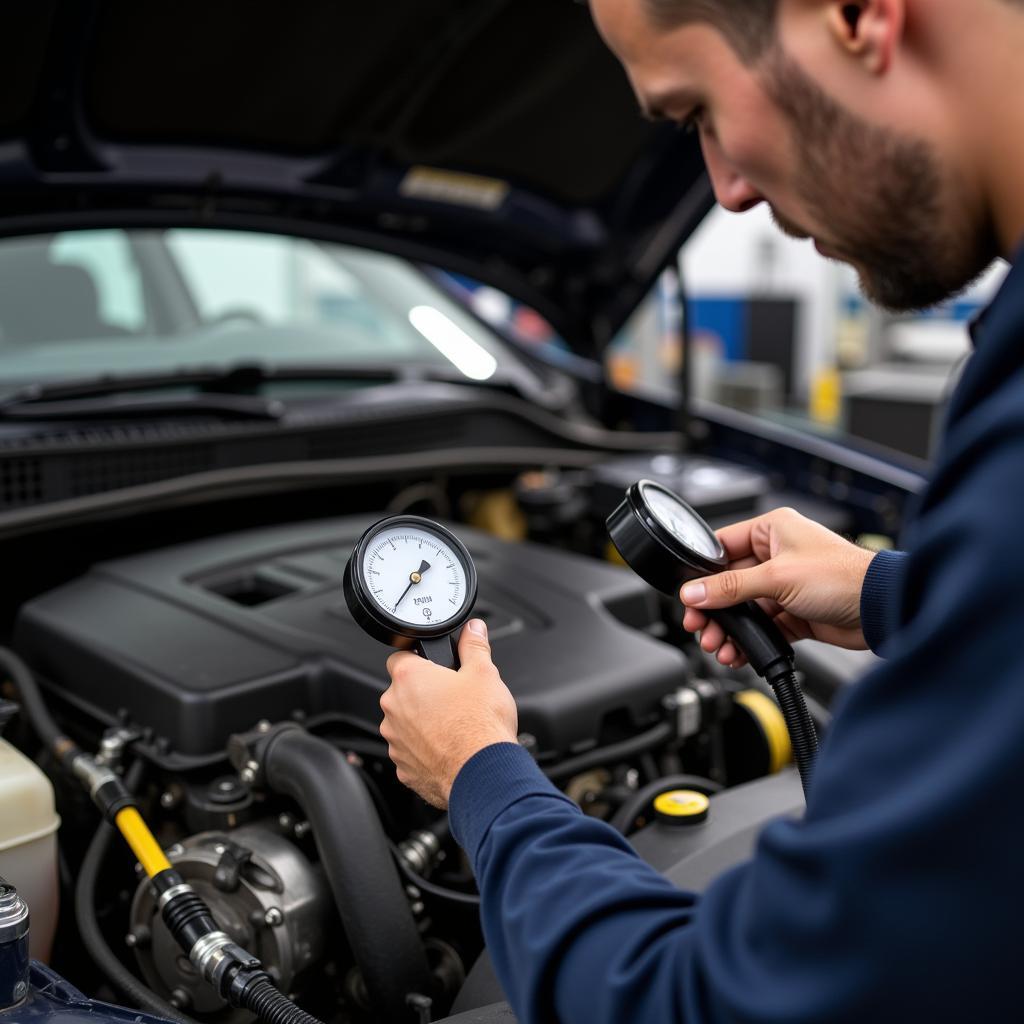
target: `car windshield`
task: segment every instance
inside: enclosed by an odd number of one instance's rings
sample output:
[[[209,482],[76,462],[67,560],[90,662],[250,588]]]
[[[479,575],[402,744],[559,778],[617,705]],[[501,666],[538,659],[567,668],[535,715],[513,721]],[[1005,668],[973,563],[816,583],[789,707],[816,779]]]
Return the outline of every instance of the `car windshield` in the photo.
[[[473,382],[524,374],[525,369],[503,342],[445,295],[421,270],[399,259],[346,246],[285,236],[221,230],[179,229],[162,231],[109,229],[70,232],[0,241],[0,387],[99,376],[173,372],[184,367],[218,369],[254,362],[273,367],[331,366],[356,368],[425,365]]]

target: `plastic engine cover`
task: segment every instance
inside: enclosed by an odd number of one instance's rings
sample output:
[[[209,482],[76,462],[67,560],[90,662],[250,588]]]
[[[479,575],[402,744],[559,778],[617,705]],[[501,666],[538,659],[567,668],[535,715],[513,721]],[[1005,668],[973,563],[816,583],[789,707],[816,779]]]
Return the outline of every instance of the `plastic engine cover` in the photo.
[[[341,589],[342,571],[358,535],[377,518],[362,516],[239,533],[98,565],[87,574],[24,605],[16,625],[14,644],[40,674],[46,689],[102,726],[116,722],[121,708],[134,723],[153,729],[167,755],[183,766],[220,756],[230,733],[251,729],[259,719],[283,720],[298,710],[308,715],[341,711],[375,729],[380,720],[379,698],[388,683],[384,665],[390,650],[367,636],[351,619]],[[652,637],[660,622],[656,595],[630,571],[587,558],[529,544],[507,542],[456,524],[477,565],[480,582],[476,613],[488,622],[494,658],[519,705],[521,731],[535,735],[541,756],[563,756],[648,724],[658,713],[660,700],[684,681],[686,660],[674,648]]]

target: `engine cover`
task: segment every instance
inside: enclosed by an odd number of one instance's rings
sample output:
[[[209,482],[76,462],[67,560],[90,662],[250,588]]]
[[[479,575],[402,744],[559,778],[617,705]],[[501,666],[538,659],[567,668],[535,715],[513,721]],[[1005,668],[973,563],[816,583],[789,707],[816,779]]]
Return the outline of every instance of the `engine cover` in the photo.
[[[378,517],[357,516],[240,533],[101,564],[82,577],[25,604],[16,623],[14,644],[39,674],[46,690],[102,726],[126,719],[153,730],[163,751],[182,767],[220,758],[230,733],[252,729],[258,720],[341,712],[375,729],[381,718],[379,699],[388,682],[384,666],[389,650],[363,633],[350,617],[341,588],[342,571],[358,535]],[[605,733],[640,728],[657,715],[661,699],[684,681],[686,661],[678,651],[652,637],[660,625],[656,595],[630,571],[580,556],[524,543],[511,544],[455,523],[479,570],[477,614],[488,622],[494,657],[519,706],[521,731],[535,735],[541,755],[562,756],[584,749]]]

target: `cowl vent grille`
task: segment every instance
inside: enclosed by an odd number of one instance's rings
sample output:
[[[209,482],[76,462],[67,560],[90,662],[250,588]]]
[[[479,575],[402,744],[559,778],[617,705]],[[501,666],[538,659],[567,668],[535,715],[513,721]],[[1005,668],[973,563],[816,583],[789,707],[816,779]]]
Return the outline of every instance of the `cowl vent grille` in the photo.
[[[0,508],[10,508],[39,503],[43,500],[43,477],[41,459],[10,459],[0,461]]]
[[[178,450],[158,450],[115,453],[75,459],[71,467],[71,493],[75,497],[144,484],[205,471],[213,468],[212,451],[208,448]]]

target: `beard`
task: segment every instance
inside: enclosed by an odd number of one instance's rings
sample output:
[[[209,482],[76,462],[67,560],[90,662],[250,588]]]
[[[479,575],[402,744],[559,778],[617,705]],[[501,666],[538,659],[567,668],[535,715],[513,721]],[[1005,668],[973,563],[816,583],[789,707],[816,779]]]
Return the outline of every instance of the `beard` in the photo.
[[[929,144],[865,122],[832,99],[776,45],[764,58],[764,80],[770,96],[793,126],[798,171],[794,189],[812,217],[830,233],[822,242],[858,272],[862,289],[870,300],[894,312],[907,312],[935,305],[962,291],[986,269],[1000,251],[992,219],[972,218],[967,203],[959,203],[945,188],[939,159]],[[791,237],[808,238],[807,233],[774,210],[775,223]]]

